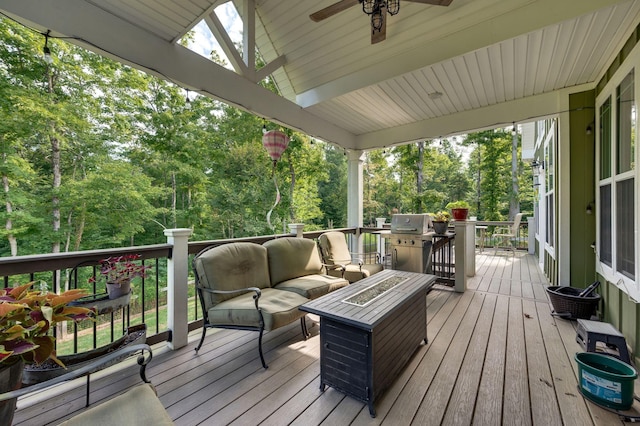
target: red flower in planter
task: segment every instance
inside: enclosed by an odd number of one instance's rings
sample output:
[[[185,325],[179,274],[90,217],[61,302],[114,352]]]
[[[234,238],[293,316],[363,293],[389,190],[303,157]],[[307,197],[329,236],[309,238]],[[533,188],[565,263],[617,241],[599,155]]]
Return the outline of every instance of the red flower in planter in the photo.
[[[105,277],[107,283],[111,283],[120,284],[124,282],[129,281],[136,277],[146,277],[147,270],[151,267],[137,262],[141,257],[139,254],[130,254],[126,255],[110,257],[105,259],[100,260],[100,274]],[[96,282],[96,277],[89,278],[89,282]]]

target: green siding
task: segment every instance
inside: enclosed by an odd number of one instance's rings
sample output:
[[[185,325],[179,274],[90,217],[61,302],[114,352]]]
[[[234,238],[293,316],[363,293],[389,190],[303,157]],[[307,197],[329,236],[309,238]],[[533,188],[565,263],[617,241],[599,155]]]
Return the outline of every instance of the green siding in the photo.
[[[595,241],[596,236],[595,191],[595,90],[569,95],[570,118],[570,170],[569,174],[571,183],[570,192],[570,283],[572,287],[585,287],[595,280],[595,254],[591,246]],[[593,213],[588,215],[586,211],[588,204],[592,206]],[[588,134],[587,127],[594,129]]]
[[[619,289],[613,284],[607,282],[595,272],[596,257],[591,246],[595,241],[596,226],[595,203],[595,131],[587,134],[586,127],[595,128],[595,91],[590,91],[570,95],[570,180],[570,263],[571,285],[575,287],[584,287],[597,279],[602,283],[599,291],[604,299],[599,311],[601,319],[612,324],[623,333],[634,354],[640,354],[640,329],[638,322],[640,315],[640,306],[627,298],[627,294]],[[555,264],[550,261],[549,279],[553,283]],[[593,207],[593,214],[588,215],[585,210],[591,202]]]

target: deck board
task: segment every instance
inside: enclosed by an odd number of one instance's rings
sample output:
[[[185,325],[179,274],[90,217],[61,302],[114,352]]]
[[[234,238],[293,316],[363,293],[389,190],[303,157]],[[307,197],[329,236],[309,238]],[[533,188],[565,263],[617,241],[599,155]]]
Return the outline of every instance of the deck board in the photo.
[[[526,426],[532,424],[527,370],[523,367],[527,365],[527,355],[525,343],[524,322],[530,320],[523,314],[522,301],[512,297],[509,301],[509,306],[506,355],[505,364],[505,375],[503,409],[504,413],[509,413],[509,417],[516,425]]]
[[[498,297],[496,303],[490,332],[488,338],[488,346],[478,391],[478,395],[473,417],[473,424],[486,425],[495,424],[495,420],[502,417],[502,398],[497,398],[496,395],[503,395],[504,365],[507,332],[508,298]]]
[[[200,336],[199,330],[191,334],[188,347],[172,352],[162,344],[154,346],[154,358],[147,372],[163,404],[177,425],[217,424],[254,425],[380,425],[440,424],[447,425],[517,424],[522,425],[623,425],[618,416],[584,400],[577,387],[577,365],[572,357],[581,349],[575,340],[575,322],[553,317],[545,289],[547,283],[534,257],[522,253],[488,249],[476,259],[476,276],[470,279],[465,294],[455,293],[448,287],[436,285],[427,297],[427,344],[421,344],[397,378],[376,402],[376,417],[371,419],[367,405],[329,387],[322,393],[319,388],[319,343],[317,316],[308,315],[311,337],[303,341],[298,322],[265,334],[263,343],[268,369],[262,369],[257,350],[257,333],[237,330],[210,330],[198,355],[194,350]],[[84,409],[84,379],[64,387],[20,400],[14,421],[15,425],[56,424]],[[92,376],[92,404],[97,404],[140,383],[135,360],[127,361]]]

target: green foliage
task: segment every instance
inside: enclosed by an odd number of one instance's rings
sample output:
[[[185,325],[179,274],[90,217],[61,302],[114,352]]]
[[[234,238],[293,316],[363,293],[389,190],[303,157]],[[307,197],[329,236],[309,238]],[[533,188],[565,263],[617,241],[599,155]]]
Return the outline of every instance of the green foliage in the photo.
[[[470,157],[468,177],[473,180],[475,188],[476,214],[480,220],[504,220],[508,215],[511,192],[511,133],[503,129],[497,129],[468,134],[463,143],[474,148]]]
[[[449,212],[443,210],[436,213],[429,213],[429,214],[432,218],[433,221],[440,222],[449,222],[450,220],[450,216]]]
[[[470,204],[466,201],[462,200],[458,200],[458,201],[449,202],[446,206],[447,209],[468,209],[470,208]]]
[[[49,67],[41,56],[43,36],[3,19],[0,34],[0,176],[3,186],[0,214],[0,255],[47,253],[57,242],[63,251],[94,249],[164,242],[163,228],[192,228],[194,240],[255,236],[287,231],[286,223],[304,222],[307,230],[347,226],[347,156],[343,150],[284,128],[292,140],[275,167],[262,145],[262,126],[275,130],[278,125],[190,91],[187,106],[185,90],[168,81],[161,80],[54,38],[48,41],[56,60]],[[377,217],[389,217],[396,212],[413,213],[444,210],[449,200],[473,200],[479,217],[486,219],[502,219],[509,206],[510,133],[499,130],[469,134],[464,143],[474,148],[466,165],[456,144],[447,139],[422,142],[364,153],[363,221],[373,226]],[[523,171],[519,198],[529,211],[534,205],[526,204],[532,190]],[[259,84],[277,93],[273,80],[267,77]],[[265,216],[271,208],[273,229],[269,227]],[[51,225],[59,215],[59,230]],[[278,188],[281,198],[274,208]],[[58,170],[53,165],[57,155],[59,159]]]

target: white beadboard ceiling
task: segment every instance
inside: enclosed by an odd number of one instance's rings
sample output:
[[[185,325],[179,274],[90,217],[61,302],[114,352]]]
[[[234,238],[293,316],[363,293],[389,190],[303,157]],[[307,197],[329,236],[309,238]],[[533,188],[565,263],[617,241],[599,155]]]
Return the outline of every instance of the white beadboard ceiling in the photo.
[[[372,46],[368,18],[357,5],[315,24],[308,16],[338,0],[233,0],[245,23],[255,22],[255,48],[267,62],[278,60],[284,64],[271,73],[282,97],[276,97],[259,87],[247,72],[235,75],[175,43],[211,13],[223,0],[58,0],[54,2],[0,0],[0,11],[42,32],[50,28],[55,35],[71,37],[73,42],[161,76],[190,89],[233,104],[284,125],[350,149],[368,149],[530,120],[560,111],[560,93],[593,88],[640,21],[640,1],[588,0],[455,0],[446,8],[402,0],[399,15],[387,16],[387,40]],[[247,18],[245,10],[254,11],[253,20]],[[443,95],[433,100],[428,94],[438,92]]]

